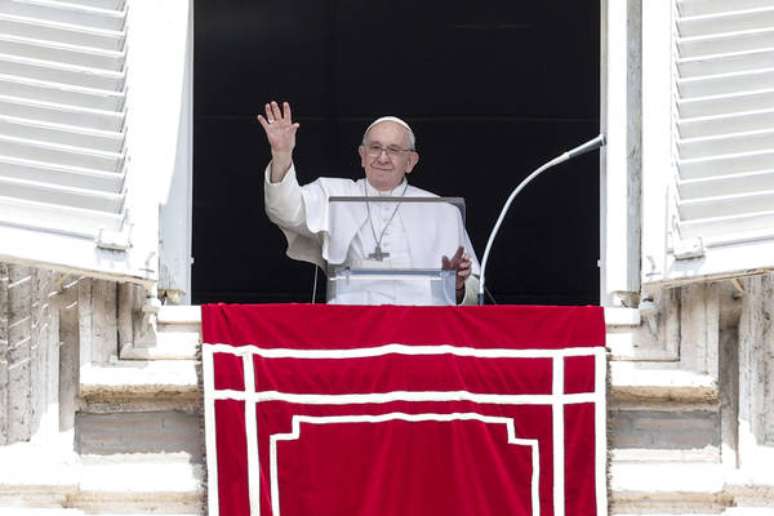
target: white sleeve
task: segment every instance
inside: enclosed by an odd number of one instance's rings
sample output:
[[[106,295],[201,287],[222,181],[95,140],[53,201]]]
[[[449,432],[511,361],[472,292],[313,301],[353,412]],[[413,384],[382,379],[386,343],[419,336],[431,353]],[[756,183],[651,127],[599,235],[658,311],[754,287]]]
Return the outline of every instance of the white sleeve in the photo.
[[[478,292],[480,283],[478,277],[477,279],[472,273],[467,279],[464,286],[465,288],[465,293],[460,305],[478,305]]]
[[[462,220],[460,217],[461,231],[461,239],[466,253],[470,256],[471,262],[471,274],[467,279],[465,283],[465,294],[463,300],[458,304],[465,305],[478,305],[478,293],[480,282],[478,278],[480,275],[480,264],[466,229],[462,224]]]
[[[264,196],[266,212],[270,220],[281,228],[303,236],[313,237],[314,235],[307,226],[302,190],[297,180],[295,169],[293,164],[280,182],[272,183],[270,179],[271,169],[271,162],[264,172]]]

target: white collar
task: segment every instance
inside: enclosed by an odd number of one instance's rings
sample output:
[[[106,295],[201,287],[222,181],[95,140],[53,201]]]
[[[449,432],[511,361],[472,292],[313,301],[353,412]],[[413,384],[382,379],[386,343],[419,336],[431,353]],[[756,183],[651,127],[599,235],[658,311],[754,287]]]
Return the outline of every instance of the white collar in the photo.
[[[400,197],[407,185],[406,186],[407,181],[405,176],[400,183],[396,187],[391,190],[387,191],[380,191],[374,188],[370,183],[367,178],[364,178],[365,183],[368,196],[395,197]]]

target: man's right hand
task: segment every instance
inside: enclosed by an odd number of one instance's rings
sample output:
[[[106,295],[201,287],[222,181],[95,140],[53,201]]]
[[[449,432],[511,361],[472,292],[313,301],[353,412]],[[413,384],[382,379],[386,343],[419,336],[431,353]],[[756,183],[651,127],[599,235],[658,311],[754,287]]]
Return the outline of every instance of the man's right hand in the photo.
[[[271,147],[272,158],[271,175],[271,180],[274,184],[282,180],[292,164],[292,155],[296,140],[296,132],[301,124],[292,122],[291,108],[289,102],[284,102],[281,110],[276,100],[265,105],[266,118],[260,114],[256,117],[264,130],[268,141]]]

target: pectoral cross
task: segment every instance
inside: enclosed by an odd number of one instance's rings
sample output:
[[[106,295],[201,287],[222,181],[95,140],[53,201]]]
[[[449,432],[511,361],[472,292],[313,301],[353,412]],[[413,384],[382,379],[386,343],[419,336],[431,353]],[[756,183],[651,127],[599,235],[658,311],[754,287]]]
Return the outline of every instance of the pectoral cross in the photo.
[[[373,253],[369,254],[367,258],[382,262],[384,258],[388,257],[391,255],[387,252],[383,252],[380,246],[380,245],[377,244]]]

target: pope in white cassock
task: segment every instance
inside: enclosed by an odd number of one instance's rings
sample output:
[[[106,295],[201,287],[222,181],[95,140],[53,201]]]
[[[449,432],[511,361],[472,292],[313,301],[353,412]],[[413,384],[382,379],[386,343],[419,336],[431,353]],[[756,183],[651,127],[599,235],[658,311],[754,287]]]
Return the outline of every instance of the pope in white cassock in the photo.
[[[325,269],[325,264],[349,266],[355,268],[419,268],[456,270],[456,302],[462,304],[476,304],[479,265],[458,209],[446,203],[436,203],[430,211],[427,203],[391,202],[359,203],[331,214],[328,199],[333,196],[438,197],[433,194],[409,185],[406,178],[419,161],[414,134],[407,123],[397,117],[383,117],[373,122],[365,131],[359,153],[366,177],[357,181],[339,178],[321,178],[302,187],[298,184],[292,157],[299,125],[293,122],[289,103],[272,102],[265,105],[265,116],[257,116],[271,147],[272,160],[265,172],[265,207],[270,220],[279,226],[288,240],[287,254],[292,258],[313,263]],[[382,281],[373,283],[357,292],[348,292],[330,301],[343,304],[434,304],[433,297],[415,284]]]

